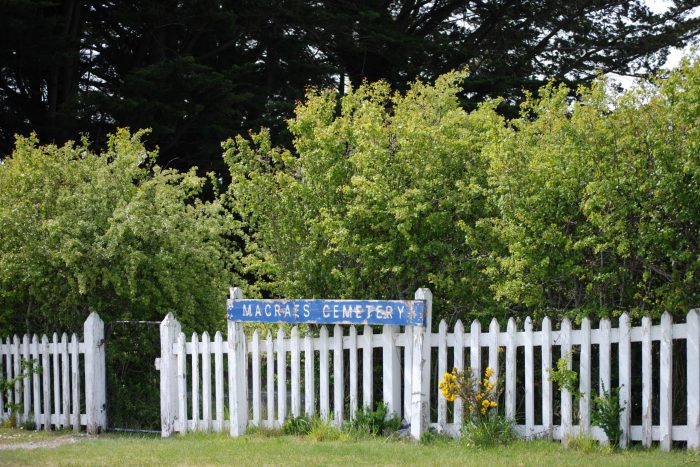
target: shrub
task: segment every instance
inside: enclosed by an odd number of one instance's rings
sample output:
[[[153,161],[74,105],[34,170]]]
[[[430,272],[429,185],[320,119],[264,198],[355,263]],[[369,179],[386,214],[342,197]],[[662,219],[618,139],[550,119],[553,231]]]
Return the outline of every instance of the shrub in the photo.
[[[312,420],[305,416],[300,416],[296,417],[291,417],[286,419],[284,425],[283,423],[282,432],[286,435],[293,435],[298,436],[307,435],[311,431],[312,425]]]
[[[311,421],[311,426],[307,436],[312,441],[329,441],[348,440],[348,434],[336,427],[331,425],[330,422],[325,422],[315,416]]]
[[[398,431],[401,427],[401,420],[395,413],[389,414],[387,405],[383,402],[379,402],[376,409],[373,412],[370,408],[359,407],[354,418],[345,423],[344,429],[352,434],[373,436],[382,435],[387,435],[393,432]]]
[[[493,369],[487,367],[485,371],[484,378],[477,381],[471,368],[461,371],[454,369],[449,373],[445,373],[442,380],[439,384],[439,388],[446,400],[453,401],[458,398],[462,400],[469,419],[475,419],[487,418],[493,413],[497,413],[498,399],[500,392],[500,381],[491,382],[490,379],[493,375]]]
[[[591,420],[592,424],[601,428],[605,432],[611,447],[616,448],[619,444],[622,434],[622,430],[620,426],[620,415],[624,409],[621,405],[619,397],[620,387],[607,391],[603,388],[603,394],[598,396],[593,396],[593,407],[591,415]]]
[[[470,446],[481,447],[500,445],[505,445],[515,440],[517,436],[514,429],[514,421],[498,414],[492,414],[491,416],[478,418],[466,421],[462,428],[462,436],[465,443]]]

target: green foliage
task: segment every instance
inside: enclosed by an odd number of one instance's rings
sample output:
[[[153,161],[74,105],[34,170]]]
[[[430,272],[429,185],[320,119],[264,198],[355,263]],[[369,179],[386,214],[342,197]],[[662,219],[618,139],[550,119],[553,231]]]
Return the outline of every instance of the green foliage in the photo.
[[[622,434],[622,430],[620,426],[620,415],[624,409],[621,405],[619,397],[620,387],[614,388],[607,392],[603,386],[603,394],[594,396],[591,417],[592,424],[601,428],[605,432],[611,447],[616,448],[619,444]]]
[[[147,151],[141,141],[144,131],[133,134],[124,129],[111,136],[105,153],[93,153],[85,140],[63,146],[40,145],[36,137],[18,137],[14,152],[0,164],[0,293],[0,324],[7,330],[29,329],[33,330],[78,329],[90,311],[97,311],[106,322],[112,319],[161,319],[169,311],[174,311],[185,326],[212,328],[220,323],[225,290],[232,281],[226,268],[232,263],[225,238],[236,224],[228,220],[220,199],[205,203],[199,199],[206,181],[191,171],[186,174],[154,166],[155,153]]]
[[[369,436],[388,435],[401,429],[401,419],[394,413],[389,414],[387,405],[383,401],[378,403],[375,411],[365,407],[358,407],[355,417],[345,423],[343,428],[347,431],[355,435]]]
[[[439,433],[432,427],[422,433],[421,434],[419,441],[420,444],[425,445],[446,444],[455,440],[449,435],[445,433]]]
[[[514,429],[514,421],[501,415],[492,414],[492,416],[473,419],[466,421],[462,428],[462,438],[467,445],[471,447],[484,447],[502,445],[506,445],[518,439]]]
[[[581,396],[578,386],[578,373],[570,368],[572,352],[570,352],[557,359],[556,368],[549,368],[549,373],[548,380],[556,384],[562,390],[567,390],[575,399],[579,399]]]
[[[576,436],[570,436],[565,440],[565,444],[567,448],[581,453],[589,454],[595,452],[599,450],[599,446],[595,438],[587,434],[580,434]]]
[[[697,124],[700,112],[696,97],[700,91],[700,62],[686,61],[668,77],[618,97],[611,94],[605,80],[578,91],[579,101],[571,102],[566,86],[549,85],[523,103],[521,117],[506,125],[486,150],[490,155],[489,180],[492,200],[498,206],[499,216],[483,221],[506,248],[490,253],[490,264],[485,269],[497,298],[517,310],[531,309],[546,313],[607,316],[629,311],[633,316],[648,315],[657,316],[667,309],[683,314],[700,298],[700,245],[698,234],[700,195],[700,131]]]
[[[434,86],[416,82],[405,95],[392,93],[386,84],[364,85],[342,97],[338,104],[334,91],[310,92],[289,125],[294,138],[295,154],[272,145],[267,131],[252,135],[252,142],[239,137],[224,144],[232,178],[229,194],[233,209],[250,227],[246,241],[245,271],[258,279],[252,289],[280,296],[411,298],[418,286],[429,286],[437,299],[434,311],[438,316],[477,313],[493,306],[489,290],[477,262],[480,252],[488,249],[489,242],[476,222],[489,214],[486,186],[487,159],[481,153],[487,135],[502,122],[489,107],[467,114],[459,106],[457,95],[463,75],[451,73],[440,78]]]
[[[19,373],[10,378],[5,377],[0,371],[0,395],[7,396],[15,389],[15,384],[24,380],[35,374],[41,374],[42,367],[38,365],[36,359],[26,359],[20,356],[20,369]],[[17,416],[23,409],[23,404],[15,402],[10,402],[10,397],[4,397],[6,406],[10,414],[8,418],[4,423],[4,427],[8,428],[13,427],[18,425],[17,420]]]
[[[281,436],[284,432],[277,428],[270,428],[254,425],[247,425],[246,431],[246,435],[256,438],[272,438]]]
[[[282,428],[282,432],[286,435],[293,435],[297,436],[308,435],[311,430],[313,421],[309,417],[303,416],[296,417],[291,417],[286,419],[284,423]]]
[[[349,434],[337,427],[331,425],[330,421],[326,422],[317,417],[311,418],[311,426],[307,435],[307,439],[315,442],[332,441],[345,441],[349,440]]]

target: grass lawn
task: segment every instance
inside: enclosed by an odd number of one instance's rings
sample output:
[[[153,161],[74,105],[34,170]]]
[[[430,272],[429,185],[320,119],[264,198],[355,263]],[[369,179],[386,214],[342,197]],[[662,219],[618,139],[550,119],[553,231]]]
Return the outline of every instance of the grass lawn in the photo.
[[[439,441],[429,445],[419,445],[406,441],[388,441],[381,439],[354,441],[316,441],[290,436],[268,437],[251,435],[235,439],[219,434],[191,434],[164,439],[158,437],[110,434],[97,437],[73,436],[71,432],[37,433],[11,429],[0,429],[0,464],[102,465],[207,464],[262,465],[344,465],[348,467],[356,465],[506,465],[510,466],[531,465],[559,466],[564,465],[594,465],[598,467],[606,465],[700,465],[699,452],[673,451],[665,454],[657,449],[610,452],[596,448],[583,451],[563,448],[559,443],[545,441],[517,442],[508,446],[484,449],[469,448],[456,441]],[[18,443],[31,444],[32,449],[9,447]],[[43,443],[49,445],[53,439],[55,447],[34,447]]]

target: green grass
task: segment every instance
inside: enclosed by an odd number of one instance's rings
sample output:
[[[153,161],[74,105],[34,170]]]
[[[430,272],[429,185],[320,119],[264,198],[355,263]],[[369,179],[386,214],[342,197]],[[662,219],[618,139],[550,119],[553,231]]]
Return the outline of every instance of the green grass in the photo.
[[[516,442],[508,446],[484,449],[468,448],[461,442],[440,440],[428,445],[415,444],[408,441],[388,441],[380,438],[357,441],[332,441],[316,442],[294,436],[275,436],[271,437],[252,435],[234,439],[222,434],[208,434],[198,433],[164,439],[157,437],[109,434],[93,438],[82,439],[53,448],[39,449],[0,449],[0,464],[105,465],[167,465],[218,464],[251,465],[382,465],[503,465],[507,466],[536,465],[558,466],[563,465],[594,465],[598,467],[608,465],[700,465],[699,452],[673,451],[665,454],[657,449],[610,452],[600,449],[584,452],[564,448],[559,443],[546,441]],[[4,437],[20,433],[26,436],[34,436],[20,430],[0,429],[0,447],[5,444]],[[41,436],[42,440],[69,435],[68,431]],[[13,437],[13,443],[20,437]]]

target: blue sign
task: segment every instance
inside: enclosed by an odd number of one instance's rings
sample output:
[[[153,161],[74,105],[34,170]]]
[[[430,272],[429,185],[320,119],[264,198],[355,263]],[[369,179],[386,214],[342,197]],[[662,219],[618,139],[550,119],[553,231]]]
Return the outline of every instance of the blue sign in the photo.
[[[237,299],[227,301],[227,317],[229,321],[250,322],[276,322],[299,323],[338,324],[402,325],[406,326],[425,325],[424,302],[420,300],[414,301],[390,300],[269,300]]]

